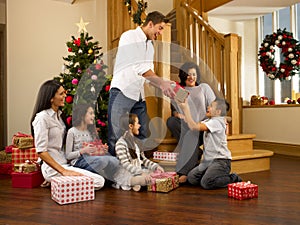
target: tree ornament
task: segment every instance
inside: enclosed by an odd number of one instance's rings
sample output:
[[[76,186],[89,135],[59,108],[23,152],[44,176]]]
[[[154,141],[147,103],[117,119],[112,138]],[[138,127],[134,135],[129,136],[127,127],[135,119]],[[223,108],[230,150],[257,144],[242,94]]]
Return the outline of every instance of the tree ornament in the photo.
[[[78,28],[78,33],[87,32],[86,26],[90,23],[88,22],[84,22],[82,18],[82,16],[79,23],[76,23],[76,25],[77,25],[79,29]]]
[[[62,110],[68,120],[68,126],[72,126],[72,114],[73,106],[77,104],[89,104],[93,106],[95,111],[95,120],[100,119],[104,124],[107,123],[107,113],[109,92],[103,91],[105,87],[110,84],[111,78],[112,76],[107,75],[105,71],[107,67],[102,60],[102,53],[100,53],[101,46],[100,48],[98,41],[93,41],[93,37],[87,33],[81,32],[78,37],[71,36],[71,40],[66,43],[68,49],[73,51],[68,51],[68,55],[63,58],[65,67],[62,67],[61,73],[56,77],[53,78],[60,82],[60,83],[68,93]],[[99,136],[105,144],[107,140],[107,126],[103,127],[95,122]],[[95,75],[92,80],[92,75]],[[92,52],[89,51],[91,48]]]
[[[91,50],[90,48],[88,51],[88,54],[92,54],[93,52],[92,48]]]
[[[292,33],[286,31],[286,29],[279,29],[271,35],[266,35],[266,36],[261,45],[258,56],[260,64],[262,70],[266,73],[267,77],[273,80],[279,79],[281,81],[286,80],[290,80],[292,76],[299,72],[300,66],[300,46],[299,41],[295,40]],[[284,61],[280,63],[279,67],[276,67],[276,61],[274,60],[275,56],[275,50],[273,46],[276,46],[281,49],[281,54],[283,55]]]

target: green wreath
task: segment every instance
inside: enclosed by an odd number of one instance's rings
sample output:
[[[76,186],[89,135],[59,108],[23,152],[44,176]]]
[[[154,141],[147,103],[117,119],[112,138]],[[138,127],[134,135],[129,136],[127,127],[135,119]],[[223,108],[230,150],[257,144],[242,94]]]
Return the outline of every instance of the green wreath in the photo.
[[[270,35],[266,35],[263,41],[259,50],[259,59],[260,65],[265,73],[267,77],[273,80],[279,79],[281,81],[286,80],[290,80],[292,76],[298,73],[299,75],[300,63],[300,48],[299,41],[295,40],[292,33],[285,30],[278,29],[277,31]],[[274,58],[275,50],[275,46],[281,49],[281,53],[284,57],[284,61],[280,63],[279,67],[276,67],[276,62]]]

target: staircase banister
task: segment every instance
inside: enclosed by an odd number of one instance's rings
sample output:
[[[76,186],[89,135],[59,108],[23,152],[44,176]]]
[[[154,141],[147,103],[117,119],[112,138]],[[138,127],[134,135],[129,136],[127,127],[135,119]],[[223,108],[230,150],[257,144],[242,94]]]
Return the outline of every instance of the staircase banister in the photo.
[[[198,13],[198,12],[191,7],[185,2],[181,2],[181,6],[186,9],[187,12],[194,15],[197,21],[198,22],[203,26],[204,26],[207,31],[211,34],[211,36],[215,38],[224,46],[225,42],[225,40],[223,36],[219,33],[212,27],[208,24],[208,22],[203,19]]]

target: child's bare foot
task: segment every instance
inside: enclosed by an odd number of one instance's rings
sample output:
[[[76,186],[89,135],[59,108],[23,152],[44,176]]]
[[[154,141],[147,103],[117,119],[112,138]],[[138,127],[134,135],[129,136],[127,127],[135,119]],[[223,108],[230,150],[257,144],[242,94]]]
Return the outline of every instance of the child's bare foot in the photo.
[[[137,192],[140,191],[141,187],[141,185],[134,185],[132,188],[133,190]]]
[[[187,176],[185,175],[181,175],[179,178],[179,183],[186,183],[187,181]]]

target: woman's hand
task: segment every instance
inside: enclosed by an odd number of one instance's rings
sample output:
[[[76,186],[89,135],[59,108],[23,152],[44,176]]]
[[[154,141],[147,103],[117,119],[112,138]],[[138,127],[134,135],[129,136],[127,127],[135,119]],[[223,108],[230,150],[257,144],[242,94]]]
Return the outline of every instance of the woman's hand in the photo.
[[[80,173],[75,171],[64,169],[64,170],[60,172],[63,176],[82,176],[84,175]]]
[[[175,113],[173,114],[175,118],[176,117],[182,119],[183,119],[186,117],[182,114],[177,112],[173,112]]]

